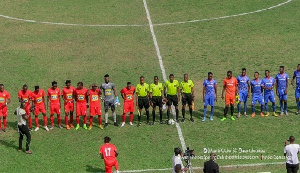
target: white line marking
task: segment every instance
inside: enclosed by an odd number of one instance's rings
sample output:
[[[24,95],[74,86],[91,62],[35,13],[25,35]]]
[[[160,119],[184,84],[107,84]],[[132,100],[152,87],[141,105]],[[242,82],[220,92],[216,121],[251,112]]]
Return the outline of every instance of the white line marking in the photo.
[[[265,163],[249,164],[243,164],[233,165],[221,166],[218,167],[222,168],[230,168],[247,167],[261,166],[272,165],[278,165],[285,164],[285,162],[276,162],[274,163]],[[135,170],[121,171],[118,172],[122,173],[137,172],[141,172],[158,171],[168,171],[173,169],[171,168],[165,168],[163,169],[151,169],[139,170]],[[194,170],[199,170],[203,169],[203,167],[193,167]]]
[[[128,25],[124,24],[120,24],[112,25],[114,24],[109,25],[89,24],[78,24],[66,23],[48,22],[32,20],[24,19],[13,17],[8,16],[0,14],[0,17],[12,20],[15,20],[25,22],[42,24],[55,25],[71,26],[90,27],[135,27],[150,26],[146,24],[132,24]],[[195,20],[186,21],[174,22],[167,23],[153,24],[153,26],[173,25],[180,24],[192,23],[209,21],[223,19],[237,17],[241,16],[248,15],[265,11],[273,9],[287,4],[293,1],[294,0],[288,0],[284,2],[270,7],[254,11],[250,12],[247,12],[239,14],[224,16],[211,18]]]
[[[155,33],[153,27],[152,21],[151,18],[148,8],[146,0],[143,0],[144,6],[147,16],[147,17],[149,24],[150,29],[153,40],[153,42],[155,46],[156,51],[160,66],[162,72],[163,78],[164,81],[168,81],[167,80],[166,74],[162,59],[158,44]],[[178,134],[182,147],[183,152],[186,148],[186,145],[182,133],[181,129],[178,123],[176,123],[176,127],[178,132]],[[174,108],[173,106],[172,112],[173,110],[173,114],[175,113]]]

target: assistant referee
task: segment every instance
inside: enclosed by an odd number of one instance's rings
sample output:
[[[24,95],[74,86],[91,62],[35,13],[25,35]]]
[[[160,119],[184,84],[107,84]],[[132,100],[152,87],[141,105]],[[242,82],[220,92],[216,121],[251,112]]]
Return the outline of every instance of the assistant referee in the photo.
[[[193,109],[192,107],[194,100],[194,85],[193,81],[188,79],[188,74],[184,74],[184,82],[183,80],[180,84],[180,90],[182,98],[182,115],[183,117],[182,122],[186,121],[185,120],[185,109],[187,103],[189,107],[190,118],[190,121],[194,122],[194,120],[192,116]]]
[[[20,107],[19,107],[15,110],[14,114],[17,115],[17,120],[19,132],[20,133],[19,140],[19,147],[18,151],[22,151],[22,145],[23,137],[25,134],[27,138],[26,143],[26,148],[25,153],[29,154],[33,154],[32,153],[29,149],[31,140],[31,135],[29,131],[29,129],[26,123],[26,119],[27,121],[29,117],[30,116],[26,115],[25,106],[26,108],[26,102],[24,101],[22,101]]]
[[[138,106],[138,126],[142,125],[141,124],[141,113],[143,108],[145,108],[147,119],[147,123],[149,124],[149,91],[149,86],[148,84],[144,82],[144,78],[142,75],[140,78],[140,82],[141,83],[137,84],[135,92],[136,92],[136,106]]]

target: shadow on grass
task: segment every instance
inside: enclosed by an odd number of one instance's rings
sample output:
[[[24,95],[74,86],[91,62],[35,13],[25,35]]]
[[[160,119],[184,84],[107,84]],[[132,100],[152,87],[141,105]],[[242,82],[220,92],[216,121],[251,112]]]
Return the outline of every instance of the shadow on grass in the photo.
[[[104,172],[106,171],[98,167],[90,165],[86,165],[86,172]]]
[[[16,141],[8,141],[0,140],[0,144],[10,148],[12,148],[16,150],[18,150],[18,146],[14,144],[17,140],[16,138]]]

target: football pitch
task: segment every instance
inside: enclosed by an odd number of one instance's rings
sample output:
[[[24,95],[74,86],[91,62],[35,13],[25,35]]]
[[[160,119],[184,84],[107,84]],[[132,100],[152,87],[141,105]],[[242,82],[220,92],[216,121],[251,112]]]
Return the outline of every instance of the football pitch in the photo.
[[[260,117],[258,104],[256,110],[257,114],[254,118],[244,117],[234,120],[220,121],[224,108],[224,102],[221,98],[222,84],[228,70],[232,70],[235,77],[239,75],[242,68],[247,68],[247,75],[252,79],[255,71],[260,72],[260,78],[264,77],[264,71],[269,69],[273,78],[279,71],[279,66],[283,64],[291,79],[296,66],[300,63],[299,34],[300,0],[179,0],[175,1],[167,0],[160,1],[154,0],[91,0],[87,1],[81,0],[2,0],[0,4],[0,45],[1,71],[0,83],[3,83],[12,96],[12,101],[8,108],[8,132],[0,132],[0,172],[73,172],[105,172],[104,165],[98,151],[104,137],[109,135],[121,154],[118,157],[120,171],[131,172],[170,172],[174,147],[188,147],[195,150],[196,157],[191,160],[195,172],[202,172],[201,168],[212,150],[216,151],[221,172],[279,172],[285,172],[283,152],[284,142],[290,135],[294,135],[297,143],[300,120],[299,115],[295,115],[297,109],[294,97],[295,88],[290,85],[288,91],[288,116],[280,117]],[[70,130],[55,128],[47,133],[43,128],[36,132],[31,132],[32,137],[31,148],[33,155],[18,152],[18,138],[16,118],[13,114],[14,109],[19,106],[17,94],[24,83],[33,91],[35,84],[46,90],[50,87],[53,80],[57,80],[59,89],[64,88],[64,80],[71,79],[73,87],[81,80],[86,88],[93,83],[102,84],[103,76],[108,73],[118,92],[130,81],[134,86],[139,83],[139,76],[145,76],[145,81],[149,84],[153,82],[153,76],[158,76],[160,81],[164,83],[164,78],[173,72],[177,80],[182,81],[184,73],[189,73],[189,78],[195,82],[195,101],[194,122],[187,121],[176,125],[162,125],[158,123],[152,126],[146,124],[146,117],[142,116],[143,126],[137,127],[137,111],[134,115],[134,127],[127,123],[123,128],[113,126],[113,118],[109,111],[109,126],[103,130],[99,129],[95,117],[93,130]],[[209,71],[213,72],[214,78],[218,83],[218,97],[213,121],[201,122],[203,115],[202,84]],[[121,123],[122,105],[116,109],[118,122]],[[279,113],[279,102],[276,96],[277,113]],[[250,101],[248,101],[248,116],[251,111]],[[166,119],[165,109],[162,116]],[[42,122],[42,115],[40,115],[40,125]],[[181,119],[181,105],[179,115]]]

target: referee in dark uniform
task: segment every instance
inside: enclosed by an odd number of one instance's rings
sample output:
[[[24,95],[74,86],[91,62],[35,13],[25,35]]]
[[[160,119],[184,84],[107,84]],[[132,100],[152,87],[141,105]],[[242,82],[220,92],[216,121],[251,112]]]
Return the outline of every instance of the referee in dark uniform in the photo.
[[[25,107],[26,105],[25,101],[22,101],[20,107],[17,108],[14,113],[17,116],[17,120],[19,132],[20,133],[19,140],[19,150],[17,151],[22,151],[22,145],[23,137],[25,134],[27,138],[26,143],[26,148],[25,153],[29,154],[33,154],[32,153],[29,149],[31,140],[31,135],[29,131],[29,129],[26,123],[26,119],[27,121],[29,117],[30,116],[26,115]]]
[[[188,74],[184,74],[184,82],[183,80],[180,84],[180,89],[182,97],[182,115],[183,117],[182,122],[186,121],[185,120],[185,109],[187,103],[189,107],[190,119],[191,122],[194,122],[194,120],[192,116],[193,109],[192,107],[194,100],[194,85],[193,81],[188,79]]]
[[[180,93],[179,84],[178,80],[176,80],[175,81],[173,73],[169,75],[169,80],[166,81],[164,88],[164,94],[166,98],[167,96],[167,103],[168,107],[167,112],[167,124],[169,123],[170,115],[171,105],[175,106],[176,116],[176,122],[179,123],[178,116],[179,116],[178,103],[180,101],[180,97],[178,97],[179,93]]]

